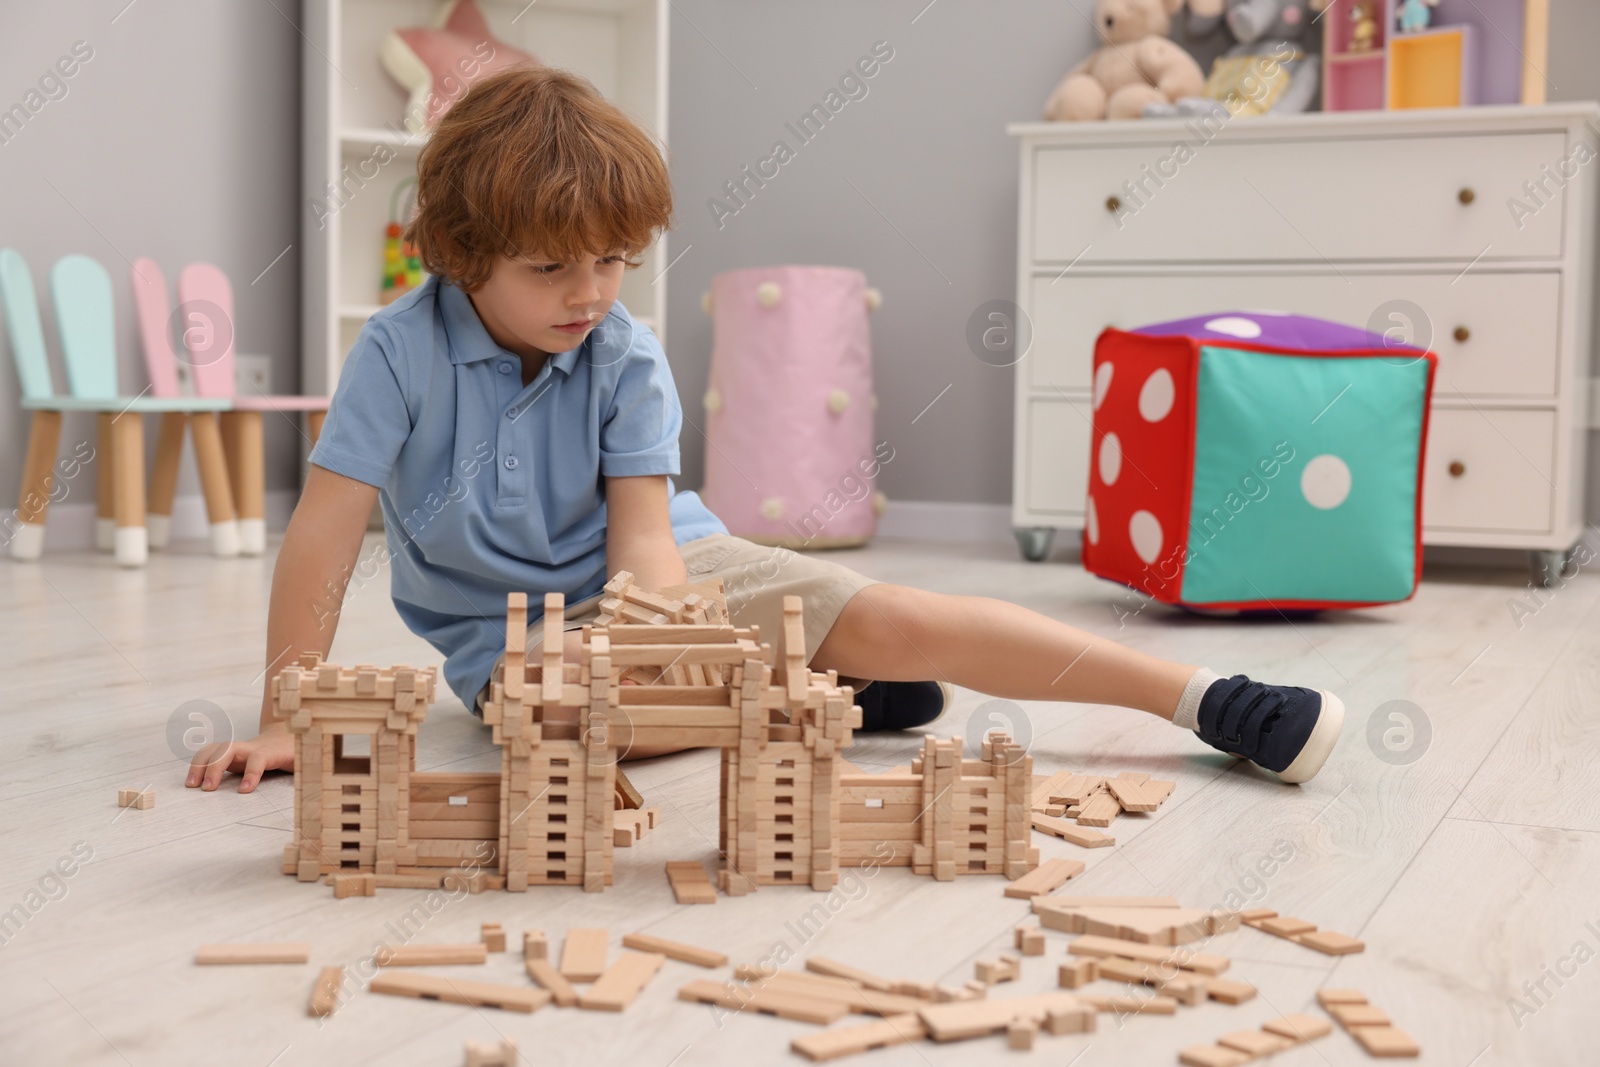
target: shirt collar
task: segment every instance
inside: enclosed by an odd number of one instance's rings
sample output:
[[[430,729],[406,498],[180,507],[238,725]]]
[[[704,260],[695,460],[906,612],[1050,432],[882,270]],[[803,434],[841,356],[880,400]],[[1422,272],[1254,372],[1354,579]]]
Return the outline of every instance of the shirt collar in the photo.
[[[466,293],[454,285],[436,277],[430,277],[430,282],[437,285],[448,341],[449,357],[453,365],[461,365],[498,357],[515,357],[500,347],[488,333]],[[552,354],[547,364],[569,376],[594,334],[592,330],[582,344],[566,351]]]

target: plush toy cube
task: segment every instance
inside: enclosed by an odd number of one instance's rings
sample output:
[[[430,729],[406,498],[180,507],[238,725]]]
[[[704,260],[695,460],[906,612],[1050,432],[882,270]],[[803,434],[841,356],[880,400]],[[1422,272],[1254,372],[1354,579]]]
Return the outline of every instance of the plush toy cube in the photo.
[[[860,271],[833,267],[783,266],[729,272],[715,276],[705,304],[714,321],[714,346],[704,401],[706,448],[702,499],[733,534],[759,543],[817,549],[861,545],[873,535],[884,501],[875,484],[879,468],[894,457],[887,442],[874,444],[874,398],[868,314],[880,301]]]
[[[1107,330],[1098,339],[1094,361],[1092,446],[1082,561],[1086,569],[1168,603],[1212,609],[1307,609],[1360,607],[1409,599],[1420,574],[1423,452],[1436,356],[1360,329],[1304,317],[1256,312],[1234,312],[1155,325],[1131,332]]]

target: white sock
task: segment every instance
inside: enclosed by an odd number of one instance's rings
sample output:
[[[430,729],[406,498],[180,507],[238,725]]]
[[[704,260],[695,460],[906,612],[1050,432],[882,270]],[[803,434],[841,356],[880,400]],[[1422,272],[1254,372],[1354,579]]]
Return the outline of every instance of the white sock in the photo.
[[[1192,731],[1198,731],[1198,716],[1202,697],[1212,683],[1220,680],[1222,676],[1207,668],[1202,667],[1196,671],[1187,684],[1181,696],[1173,717],[1174,724]]]

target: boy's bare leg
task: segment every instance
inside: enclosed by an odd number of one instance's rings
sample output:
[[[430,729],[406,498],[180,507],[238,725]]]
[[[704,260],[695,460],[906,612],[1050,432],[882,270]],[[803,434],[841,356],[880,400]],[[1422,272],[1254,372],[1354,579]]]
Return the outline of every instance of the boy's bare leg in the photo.
[[[997,697],[1024,700],[1055,700],[1128,706],[1171,720],[1186,685],[1197,669],[1152,657],[1008,602],[988,597],[945,595],[900,585],[874,584],[853,595],[809,663],[813,670],[837,670],[840,675],[890,681],[941,680]]]

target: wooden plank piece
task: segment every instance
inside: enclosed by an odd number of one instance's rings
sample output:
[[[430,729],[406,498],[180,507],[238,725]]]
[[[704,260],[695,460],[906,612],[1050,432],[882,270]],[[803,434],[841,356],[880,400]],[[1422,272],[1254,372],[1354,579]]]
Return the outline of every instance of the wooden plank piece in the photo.
[[[374,955],[374,961],[378,967],[429,966],[455,964],[484,964],[487,960],[487,946],[481,942],[461,944],[380,945]]]
[[[913,1012],[889,1017],[862,1025],[830,1030],[797,1038],[791,1042],[791,1049],[816,1063],[875,1049],[889,1047],[923,1039],[926,1035],[926,1030],[918,1016]]]
[[[549,992],[559,1007],[572,1007],[578,1004],[580,998],[578,993],[556,967],[546,958],[530,958],[525,960],[525,968],[531,980]]]
[[[624,935],[622,942],[624,947],[646,952],[660,953],[668,958],[708,968],[721,967],[729,961],[726,954],[642,933],[631,933]]]
[[[314,985],[308,1004],[308,1014],[315,1017],[329,1017],[336,1011],[344,975],[344,968],[340,966],[327,966],[322,969]]]
[[[204,944],[197,949],[195,963],[201,965],[304,963],[310,959],[311,943],[232,943]]]
[[[749,1010],[798,1021],[829,1025],[848,1013],[844,1004],[782,992],[748,988],[730,989],[715,981],[702,979],[691,982],[678,990],[679,999],[716,1005],[735,1012]]]
[[[1086,865],[1081,861],[1057,858],[1046,861],[1026,874],[1007,885],[1004,890],[1004,897],[1016,899],[1030,899],[1035,896],[1047,895],[1084,871]]]
[[[1170,965],[1208,975],[1215,975],[1227,970],[1231,961],[1225,957],[1209,954],[1193,952],[1182,946],[1151,945],[1096,935],[1083,935],[1069,944],[1068,950],[1070,954],[1097,957],[1121,957],[1153,963]]]
[[[1034,813],[1030,816],[1033,829],[1062,839],[1085,848],[1106,847],[1113,845],[1115,840],[1112,836],[1069,822],[1064,819]]]
[[[606,968],[608,933],[605,928],[574,928],[569,930],[564,941],[559,971],[571,982],[592,982],[599,978]]]
[[[590,989],[580,996],[579,1006],[585,1010],[623,1011],[659,970],[666,958],[662,953],[625,951],[601,974]]]
[[[479,1007],[489,1007],[530,1013],[550,1002],[551,995],[544,990],[527,987],[510,986],[418,973],[382,971],[369,982],[369,992],[443,1001]]]

